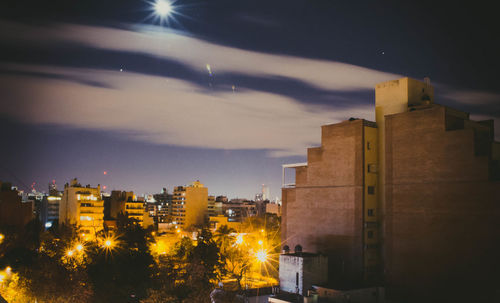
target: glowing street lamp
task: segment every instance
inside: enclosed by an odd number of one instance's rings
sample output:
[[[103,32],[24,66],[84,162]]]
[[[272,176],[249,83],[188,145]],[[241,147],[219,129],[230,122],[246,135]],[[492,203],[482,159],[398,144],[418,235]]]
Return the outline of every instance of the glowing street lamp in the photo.
[[[235,243],[238,245],[244,244],[243,243],[244,241],[243,236],[244,235],[239,234],[236,239]]]
[[[267,252],[263,249],[259,250],[256,254],[256,257],[259,262],[263,263],[267,261],[268,256]]]
[[[104,246],[107,248],[112,248],[113,244],[112,240],[111,239],[107,239],[106,241],[105,239]]]
[[[261,239],[260,241],[259,239],[258,244],[262,246],[263,245],[263,241]]]
[[[77,244],[76,247],[77,252],[78,251],[82,251],[84,247],[83,246],[82,244]]]
[[[4,235],[0,233],[0,243],[4,240],[5,236]]]
[[[68,257],[72,257],[74,253],[74,251],[72,250],[68,250],[66,254]]]

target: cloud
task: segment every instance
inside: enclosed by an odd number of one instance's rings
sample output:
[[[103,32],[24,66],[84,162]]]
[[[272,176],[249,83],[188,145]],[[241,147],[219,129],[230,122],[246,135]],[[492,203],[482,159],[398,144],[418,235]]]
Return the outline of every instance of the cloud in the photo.
[[[196,70],[205,71],[206,64],[210,64],[213,73],[238,73],[263,77],[282,77],[299,80],[316,87],[331,90],[345,90],[373,89],[376,83],[399,78],[399,75],[384,72],[349,64],[332,61],[312,59],[252,51],[216,44],[184,33],[169,31],[159,27],[147,26],[136,27],[132,30],[106,27],[69,24],[54,24],[47,27],[38,26],[36,27],[17,23],[2,21],[0,25],[4,29],[0,34],[0,38],[10,41],[20,43],[53,45],[54,42],[78,43],[87,47],[106,50],[141,53],[180,62]]]
[[[230,149],[265,149],[273,156],[304,155],[306,147],[320,143],[320,125],[342,121],[352,116],[372,118],[373,109],[358,100],[339,102],[338,106],[315,105],[296,101],[292,95],[271,90],[261,91],[258,87],[232,90],[211,90],[201,88],[198,83],[171,77],[141,73],[113,71],[101,68],[88,69],[45,65],[4,64],[0,68],[7,72],[2,75],[0,85],[6,97],[2,99],[2,113],[30,123],[51,124],[80,128],[112,131],[132,139],[161,144],[203,148]],[[151,56],[181,64],[200,74],[207,74],[206,65],[209,64],[214,75],[223,74],[258,79],[280,79],[333,94],[371,90],[376,83],[400,76],[344,63],[249,51],[217,44],[195,37],[154,27],[140,27],[133,30],[70,24],[53,24],[49,26],[34,26],[0,20],[1,27],[0,38],[12,45],[53,48],[60,45]]]
[[[140,141],[189,147],[223,149],[267,149],[271,156],[303,155],[306,147],[320,143],[320,125],[341,121],[353,116],[373,119],[373,107],[361,104],[351,108],[337,108],[318,105],[306,105],[288,97],[251,90],[206,93],[190,82],[172,78],[98,69],[66,68],[62,67],[3,64],[2,69],[27,73],[23,74],[0,74],[0,88],[5,97],[0,101],[2,113],[28,123],[60,125],[78,128],[110,131]],[[87,85],[89,80],[105,85]],[[51,77],[40,77],[45,73]]]
[[[242,13],[235,15],[235,18],[253,25],[270,28],[281,27],[281,23],[278,21],[274,19],[246,13]]]
[[[440,95],[444,98],[452,100],[462,104],[473,105],[496,105],[500,104],[500,94],[480,91],[464,90],[451,90]]]

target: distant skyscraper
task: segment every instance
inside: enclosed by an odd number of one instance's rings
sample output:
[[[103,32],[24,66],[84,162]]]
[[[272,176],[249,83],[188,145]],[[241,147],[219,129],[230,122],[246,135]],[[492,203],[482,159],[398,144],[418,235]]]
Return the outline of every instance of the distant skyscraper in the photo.
[[[270,200],[270,191],[268,186],[264,184],[262,184],[262,200]]]

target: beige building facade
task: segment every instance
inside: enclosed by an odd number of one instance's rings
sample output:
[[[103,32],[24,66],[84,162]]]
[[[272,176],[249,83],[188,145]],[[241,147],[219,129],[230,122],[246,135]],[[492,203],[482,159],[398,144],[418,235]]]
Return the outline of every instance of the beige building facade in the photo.
[[[70,183],[65,185],[63,195],[59,207],[59,222],[63,224],[72,225],[76,225],[82,233],[92,236],[103,229],[104,215],[104,202],[101,197],[100,185],[94,188],[89,185],[85,186],[86,187],[80,185],[75,177]]]
[[[172,203],[171,213],[173,224],[182,228],[188,228],[193,226],[202,225],[205,221],[205,217],[207,216],[208,206],[208,189],[203,184],[197,181],[188,186],[178,186],[174,188]]]

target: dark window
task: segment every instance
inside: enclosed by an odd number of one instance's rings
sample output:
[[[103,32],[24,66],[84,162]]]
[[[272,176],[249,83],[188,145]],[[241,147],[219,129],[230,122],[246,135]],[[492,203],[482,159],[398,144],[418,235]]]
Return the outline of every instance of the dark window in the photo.
[[[371,149],[371,145],[370,142],[367,142],[367,150],[370,150]]]
[[[373,186],[368,186],[367,188],[368,194],[372,195],[375,194],[375,187]]]
[[[368,209],[367,212],[368,216],[374,216],[374,209]]]
[[[373,231],[368,231],[367,233],[367,237],[370,239],[372,239],[374,235]]]
[[[375,164],[368,164],[367,167],[367,171],[371,173],[376,173],[377,171],[377,165]]]
[[[369,245],[365,245],[365,249],[378,249],[378,244],[367,244]]]
[[[297,288],[299,284],[299,274],[300,273],[296,272],[296,284]]]

